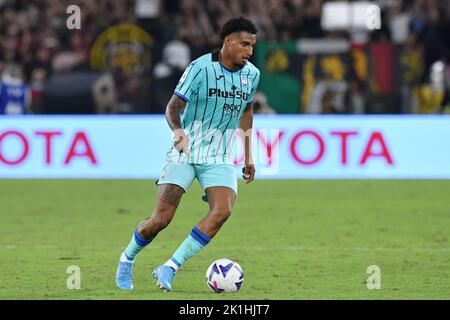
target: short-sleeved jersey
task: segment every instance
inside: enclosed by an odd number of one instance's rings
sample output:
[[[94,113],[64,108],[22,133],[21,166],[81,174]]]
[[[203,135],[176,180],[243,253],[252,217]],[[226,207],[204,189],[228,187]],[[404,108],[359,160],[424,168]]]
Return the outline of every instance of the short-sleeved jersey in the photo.
[[[251,103],[259,82],[260,72],[252,63],[248,62],[240,69],[231,72],[219,62],[217,51],[202,56],[191,63],[186,69],[173,93],[187,102],[182,118],[182,127],[190,140],[190,156],[178,152],[175,148],[171,147],[167,155],[167,160],[185,163],[205,164],[210,163],[233,163],[233,154],[235,139],[235,133],[247,104]]]

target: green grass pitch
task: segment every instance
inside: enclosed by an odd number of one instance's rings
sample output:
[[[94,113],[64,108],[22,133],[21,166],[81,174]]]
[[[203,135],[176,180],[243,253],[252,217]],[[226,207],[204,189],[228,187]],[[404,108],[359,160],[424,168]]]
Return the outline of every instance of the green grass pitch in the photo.
[[[207,204],[201,201],[202,192],[197,181],[184,197],[172,223],[138,257],[134,272],[135,290],[127,293],[116,289],[114,279],[118,259],[121,252],[128,243],[138,222],[151,214],[156,197],[156,186],[149,180],[0,180],[0,299],[276,299],[450,299],[450,181],[374,180],[258,180],[248,185],[239,183],[239,193],[231,218],[207,247],[184,265],[173,282],[174,291],[167,293],[160,292],[151,276],[154,267],[166,261],[196,223],[207,212]],[[205,272],[211,261],[224,257],[237,260],[244,269],[245,279],[242,289],[237,294],[221,295],[210,292],[205,283]],[[73,264],[81,269],[81,290],[67,289],[67,268]],[[376,264],[380,269],[381,289],[367,289],[369,275],[366,268]]]

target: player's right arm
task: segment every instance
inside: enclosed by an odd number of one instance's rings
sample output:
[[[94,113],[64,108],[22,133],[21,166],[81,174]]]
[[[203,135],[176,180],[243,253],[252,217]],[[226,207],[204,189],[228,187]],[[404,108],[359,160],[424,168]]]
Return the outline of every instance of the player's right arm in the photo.
[[[181,153],[183,152],[189,155],[190,151],[190,142],[181,125],[180,114],[186,106],[190,99],[194,94],[200,84],[200,72],[201,70],[199,61],[193,61],[186,69],[180,79],[175,89],[174,93],[167,106],[165,115],[169,125],[174,134],[174,146],[177,151]]]
[[[182,128],[180,115],[186,105],[186,101],[174,94],[171,98],[166,108],[165,116],[168,123],[170,127],[174,134],[174,139],[173,143],[174,147],[177,151],[181,153],[183,152],[189,155],[190,148],[189,145],[189,139]]]

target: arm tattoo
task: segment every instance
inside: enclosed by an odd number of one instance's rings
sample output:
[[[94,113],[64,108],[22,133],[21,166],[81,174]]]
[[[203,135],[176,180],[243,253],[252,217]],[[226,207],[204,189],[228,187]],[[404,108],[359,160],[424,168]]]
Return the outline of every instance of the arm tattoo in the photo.
[[[164,184],[159,187],[158,194],[158,199],[162,201],[166,202],[176,207],[177,207],[179,203],[184,192],[184,190],[180,187],[176,185],[170,184]]]
[[[165,113],[166,119],[172,131],[181,128],[181,125],[180,114],[186,105],[186,102],[179,97],[175,95],[173,95],[170,100],[166,108],[166,112]]]

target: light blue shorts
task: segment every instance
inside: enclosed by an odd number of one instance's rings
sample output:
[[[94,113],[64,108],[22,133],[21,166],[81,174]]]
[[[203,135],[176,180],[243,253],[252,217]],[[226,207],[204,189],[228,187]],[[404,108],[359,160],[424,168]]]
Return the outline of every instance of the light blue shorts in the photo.
[[[190,186],[196,177],[204,191],[209,187],[223,186],[231,188],[237,195],[237,178],[235,168],[233,164],[189,164],[172,162],[168,161],[163,168],[160,177],[156,183],[157,185],[166,184],[175,184],[187,191]]]

